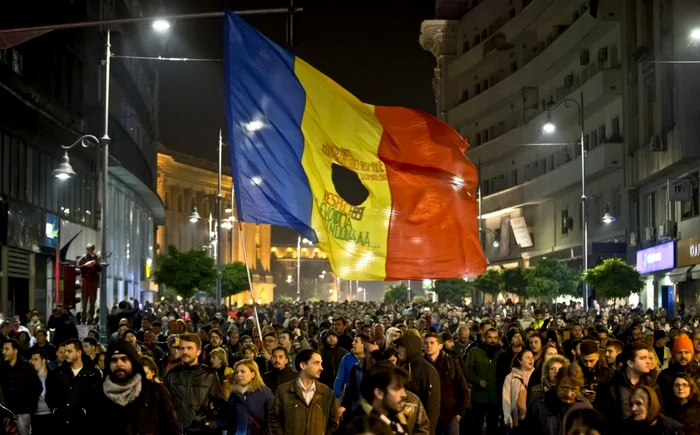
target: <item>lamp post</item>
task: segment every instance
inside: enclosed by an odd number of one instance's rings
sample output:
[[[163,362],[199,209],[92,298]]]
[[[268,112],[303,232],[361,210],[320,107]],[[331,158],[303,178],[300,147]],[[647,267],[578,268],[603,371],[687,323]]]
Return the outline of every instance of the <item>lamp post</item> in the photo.
[[[209,218],[208,245],[209,248],[211,245],[212,232],[216,240],[215,250],[217,278],[216,279],[216,299],[217,309],[220,308],[222,301],[222,282],[221,259],[221,230],[222,226],[221,217],[221,194],[220,183],[219,185],[219,189],[217,194],[210,194],[202,196],[204,199],[209,200],[214,199],[215,203],[216,213],[215,221],[216,223],[215,234],[212,230],[212,219],[210,214]],[[189,222],[196,223],[201,220],[201,216],[198,212],[196,205],[188,218]],[[219,165],[219,178],[221,178],[221,165]],[[219,159],[219,163],[221,163],[221,159]]]
[[[556,128],[551,118],[551,112],[562,104],[567,108],[574,104],[578,110],[578,114],[580,129],[581,168],[581,197],[583,232],[583,263],[584,273],[586,273],[588,268],[588,236],[587,205],[588,199],[586,195],[586,185],[585,181],[586,171],[586,153],[584,139],[585,132],[584,125],[584,99],[583,92],[580,92],[580,101],[571,98],[567,98],[555,104],[551,99],[547,106],[547,121],[543,127],[544,134],[553,134]],[[583,297],[583,305],[584,311],[588,312],[588,304],[589,290],[588,285],[584,282]]]

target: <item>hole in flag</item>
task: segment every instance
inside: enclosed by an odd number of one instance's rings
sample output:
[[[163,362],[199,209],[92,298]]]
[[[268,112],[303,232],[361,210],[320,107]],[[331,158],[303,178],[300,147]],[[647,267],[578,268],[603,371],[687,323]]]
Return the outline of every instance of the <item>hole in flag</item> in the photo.
[[[359,206],[369,197],[369,190],[364,186],[357,173],[343,166],[333,163],[332,166],[332,181],[338,195],[349,204],[353,206]]]

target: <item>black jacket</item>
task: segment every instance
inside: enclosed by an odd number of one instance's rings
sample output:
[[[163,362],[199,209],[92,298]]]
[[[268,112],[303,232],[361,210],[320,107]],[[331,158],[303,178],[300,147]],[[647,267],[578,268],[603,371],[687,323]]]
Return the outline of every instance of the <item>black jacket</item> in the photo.
[[[352,350],[352,345],[353,339],[347,332],[338,336],[338,342],[337,347],[338,347],[347,351],[345,352]],[[331,390],[333,388],[332,384],[331,386]]]
[[[14,366],[6,362],[0,365],[0,385],[5,406],[11,410],[14,414],[27,414],[34,413],[37,409],[39,397],[41,396],[43,389],[42,384],[32,364],[23,359],[18,358]]]
[[[102,376],[99,370],[89,364],[85,364],[78,374],[74,376],[70,364],[66,363],[54,370],[50,371],[46,381],[46,402],[53,413],[57,424],[59,433],[67,433],[80,434],[93,432],[93,424],[97,424],[98,405],[102,395]]]
[[[342,358],[348,353],[346,349],[341,348],[339,344],[332,348],[327,345],[320,352],[322,360],[322,365],[323,369],[319,381],[332,389],[334,388],[334,384]]]
[[[614,375],[615,371],[604,365],[603,366],[602,361],[599,360],[598,364],[590,371],[580,365],[584,376],[584,384],[581,391],[588,390],[597,391],[599,386],[610,380]],[[593,405],[598,396],[592,400]]]
[[[278,387],[282,384],[296,379],[298,375],[287,365],[281,370],[273,369],[273,370],[263,375],[262,376],[263,381],[266,386],[271,390],[274,395]]]
[[[700,369],[691,362],[689,365],[684,368],[674,361],[669,364],[668,368],[661,371],[656,380],[662,395],[660,398],[665,405],[671,404],[676,401],[673,388],[675,377],[678,373],[684,373],[690,376],[696,383],[700,382]]]
[[[632,391],[636,386],[648,386],[655,390],[660,399],[663,397],[656,383],[650,374],[643,376],[635,386],[632,386],[627,377],[624,368],[615,373],[611,379],[598,387],[596,394],[595,407],[611,421],[616,419],[620,420],[631,416],[631,411],[629,403],[629,399]],[[661,403],[662,408],[664,403]]]
[[[207,421],[219,419],[218,412],[224,408],[225,400],[217,372],[206,365],[199,364],[195,366],[181,364],[172,368],[165,377],[165,385],[171,396],[173,405],[179,420],[180,426],[183,434],[194,433],[206,433],[210,430],[204,425]],[[214,404],[214,412],[210,411],[210,404]]]
[[[463,416],[470,404],[468,387],[463,373],[457,360],[451,357],[444,352],[440,352],[437,358],[434,362],[430,361],[426,355],[425,359],[434,366],[438,373],[440,381],[440,389],[441,393],[440,402],[440,415],[439,419],[444,425],[449,425],[456,415]]]
[[[182,433],[170,396],[166,389],[160,384],[147,380],[143,376],[141,393],[134,401],[125,406],[119,405],[103,395],[100,410],[99,431],[101,435],[129,435],[133,434],[148,435],[178,435]]]
[[[700,402],[696,401],[689,401],[682,405],[678,404],[675,400],[672,404],[667,404],[666,409],[666,415],[684,425],[683,434],[686,435],[700,435]]]
[[[415,335],[409,334],[405,334],[395,341],[397,347],[404,346],[407,352],[407,361],[403,363],[409,374],[409,381],[405,388],[418,396],[426,410],[431,428],[431,434],[435,434],[435,430],[440,414],[440,409],[441,389],[440,377],[436,369],[428,362],[423,357],[421,339]]]
[[[522,433],[529,435],[558,435],[563,432],[564,424],[567,415],[572,411],[579,409],[591,409],[592,407],[588,400],[580,396],[578,397],[573,405],[569,406],[560,401],[556,393],[556,389],[552,389],[544,394],[541,398],[537,399],[528,406],[527,415],[522,425]]]

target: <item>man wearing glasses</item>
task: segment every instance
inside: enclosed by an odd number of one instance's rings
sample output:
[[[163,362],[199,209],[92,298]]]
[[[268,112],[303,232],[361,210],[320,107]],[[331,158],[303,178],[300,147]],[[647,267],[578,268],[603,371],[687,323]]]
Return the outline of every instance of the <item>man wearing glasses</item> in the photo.
[[[266,374],[275,369],[271,361],[271,358],[273,350],[278,347],[279,343],[277,338],[274,333],[270,332],[263,336],[263,347],[259,356],[255,360],[259,368],[262,375]]]

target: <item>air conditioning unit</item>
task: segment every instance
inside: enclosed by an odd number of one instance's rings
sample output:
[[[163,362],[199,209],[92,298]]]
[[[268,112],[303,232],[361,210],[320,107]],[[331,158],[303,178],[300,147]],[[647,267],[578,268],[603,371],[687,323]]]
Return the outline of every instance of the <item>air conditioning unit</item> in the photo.
[[[644,230],[644,241],[653,241],[654,239],[654,228],[652,227],[645,227]]]
[[[656,152],[665,151],[665,145],[660,135],[655,135],[650,139],[649,144],[650,149],[652,152]]]
[[[676,238],[676,223],[673,221],[666,221],[659,226],[659,240],[670,240]]]

